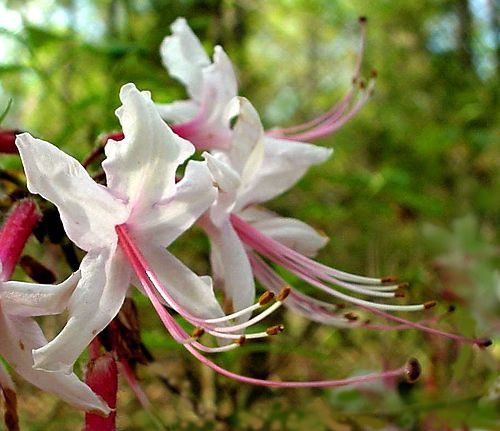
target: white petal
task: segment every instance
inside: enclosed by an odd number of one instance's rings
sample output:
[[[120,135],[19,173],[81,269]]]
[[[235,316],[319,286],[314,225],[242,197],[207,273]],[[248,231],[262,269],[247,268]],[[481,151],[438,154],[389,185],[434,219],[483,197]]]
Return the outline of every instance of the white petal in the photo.
[[[184,18],[179,18],[171,25],[172,35],[165,38],[161,44],[160,51],[163,63],[172,77],[176,78],[184,84],[187,88],[187,93],[194,99],[201,97],[202,80],[202,68],[210,64],[210,60],[204,50],[199,40],[190,28]]]
[[[246,253],[243,245],[233,228],[231,224],[227,222],[219,228],[212,228],[207,231],[210,240],[212,269],[214,276],[216,287],[221,288],[232,301],[234,312],[250,306],[254,302],[255,296],[255,287],[252,270]],[[247,320],[251,315],[245,315],[240,320]]]
[[[120,141],[109,140],[105,148],[106,158],[102,165],[107,177],[107,185],[117,196],[128,200],[130,207],[136,212],[147,211],[153,204],[171,194],[175,186],[175,174],[178,166],[194,153],[194,148],[192,144],[176,135],[171,130],[160,117],[148,91],[139,92],[133,84],[126,84],[121,88],[120,95],[122,106],[115,111],[121,123],[125,138]]]
[[[28,188],[30,192],[39,194],[56,205],[59,211],[66,232],[70,239],[84,250],[102,246],[116,241],[115,225],[123,223],[127,217],[126,208],[121,201],[112,196],[105,187],[99,185],[92,180],[80,163],[51,144],[33,137],[26,132],[17,136],[16,145],[18,146],[28,182]]]
[[[302,177],[311,166],[324,162],[331,155],[332,150],[310,144],[265,137],[264,159],[259,170],[252,180],[246,187],[245,192],[239,195],[238,204],[238,208],[243,208],[249,204],[265,202],[289,189]]]
[[[71,372],[74,362],[93,338],[107,326],[116,315],[121,307],[129,287],[131,271],[121,251],[118,249],[113,252],[106,250],[98,252],[91,251],[83,258],[81,266],[81,279],[71,298],[68,306],[69,312],[69,318],[67,324],[57,336],[45,346],[33,351],[33,355],[36,368],[40,369],[67,373]]]
[[[223,316],[223,312],[214,294],[212,286],[207,283],[207,277],[202,278],[198,276],[180,261],[163,248],[143,242],[138,241],[138,246],[158,277],[160,278],[170,294],[175,300],[178,303],[192,314],[201,318],[213,318]]]
[[[199,110],[199,106],[196,102],[189,100],[183,100],[170,103],[163,104],[157,103],[156,107],[162,119],[169,122],[178,123],[182,123],[187,122],[194,118]]]
[[[233,66],[227,55],[220,46],[216,46],[214,52],[213,63],[202,70],[203,82],[202,93],[200,101],[200,105],[206,114],[207,122],[215,128],[229,128],[229,123],[225,114],[226,107],[233,98],[237,96],[238,92],[237,81]]]
[[[107,415],[110,411],[109,407],[85,384],[73,373],[69,374],[54,373],[33,369],[32,350],[39,348],[44,345],[46,341],[37,323],[32,318],[10,316],[0,310],[0,353],[14,370],[26,380],[43,390],[56,395],[68,403],[80,409],[92,411],[100,411]]]
[[[246,98],[238,97],[231,100],[226,109],[226,114],[232,118],[238,117],[233,133],[230,149],[228,155],[232,168],[238,172],[241,176],[241,180],[243,185],[249,182],[259,169],[263,160],[264,152],[264,140],[263,142],[264,131],[258,114],[254,108]]]
[[[57,285],[47,284],[38,284],[12,281],[0,283],[0,300],[5,312],[11,315],[24,316],[35,316],[55,314],[61,313],[66,307],[70,297],[80,279],[80,273],[78,272],[73,274],[63,282]]]
[[[236,193],[239,187],[241,182],[239,173],[229,164],[224,154],[218,152],[215,156],[205,151],[202,155],[205,159],[213,179],[221,190],[227,193]]]
[[[319,250],[326,245],[329,239],[305,223],[299,220],[291,218],[278,217],[272,212],[252,207],[250,207],[239,213],[242,218],[264,234],[292,249],[306,256],[312,257],[316,255]]]
[[[216,189],[212,184],[212,178],[205,162],[195,161],[190,161],[187,166],[182,180],[176,184],[175,193],[168,199],[154,205],[152,211],[145,217],[141,217],[135,224],[133,219],[127,223],[134,236],[145,241],[150,241],[162,246],[166,247],[191,226],[210,206],[217,197]]]

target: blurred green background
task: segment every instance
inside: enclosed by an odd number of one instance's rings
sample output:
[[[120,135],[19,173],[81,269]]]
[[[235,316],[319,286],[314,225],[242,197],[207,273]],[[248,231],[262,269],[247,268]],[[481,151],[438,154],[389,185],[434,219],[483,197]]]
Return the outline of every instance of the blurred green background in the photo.
[[[413,3],[394,0],[204,0],[40,0],[36,1],[0,0],[0,111],[12,98],[13,104],[1,127],[15,127],[52,142],[80,159],[90,152],[101,133],[117,129],[118,90],[123,83],[134,82],[139,88],[151,90],[156,101],[166,102],[185,97],[183,88],[168,76],[160,61],[158,47],[176,16],[185,16],[210,53],[214,44],[222,44],[237,68],[240,92],[256,105],[267,127],[292,125],[314,117],[328,108],[348,90],[359,44],[359,15],[369,17],[364,74],[376,67],[379,75],[374,96],[357,117],[333,136],[318,143],[335,148],[334,156],[324,165],[315,168],[292,190],[269,205],[281,214],[297,217],[324,231],[332,239],[319,256],[320,261],[348,271],[371,275],[395,274],[411,283],[411,301],[437,299],[440,314],[453,302],[458,310],[438,324],[441,328],[469,335],[496,335],[500,327],[500,254],[498,225],[500,220],[500,148],[498,112],[499,6],[492,0],[421,0]],[[287,331],[269,342],[250,343],[237,351],[217,357],[216,361],[233,370],[260,377],[300,378],[341,377],[396,366],[415,355],[425,367],[421,380],[412,387],[402,382],[383,382],[359,388],[279,391],[239,386],[204,369],[168,337],[146,301],[137,294],[145,343],[157,359],[153,365],[138,371],[154,407],[150,414],[142,409],[123,381],[121,386],[118,419],[120,430],[178,429],[349,430],[498,430],[500,383],[498,376],[499,346],[483,351],[410,331],[378,332],[361,329],[343,330],[311,324],[287,311],[275,318],[286,323]],[[80,430],[83,415],[20,381],[20,415],[25,430]],[[208,243],[196,228],[173,245],[176,253],[200,274],[208,273]],[[1,156],[1,169],[18,169],[20,164],[15,156]],[[52,321],[46,325],[49,336],[56,332]],[[289,277],[299,287],[308,289]]]

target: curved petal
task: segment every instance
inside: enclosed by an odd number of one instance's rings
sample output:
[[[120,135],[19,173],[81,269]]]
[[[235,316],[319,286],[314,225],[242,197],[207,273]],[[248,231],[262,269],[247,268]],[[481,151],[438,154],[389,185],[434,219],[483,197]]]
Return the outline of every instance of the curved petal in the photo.
[[[39,316],[44,315],[59,314],[66,308],[71,295],[80,279],[80,273],[78,272],[73,274],[63,282],[57,285],[28,283],[14,281],[4,282],[0,284],[0,300],[5,312],[10,315],[25,316]]]
[[[211,284],[207,284],[207,277],[201,278],[193,272],[179,260],[163,248],[149,243],[138,241],[138,246],[146,259],[153,269],[156,274],[162,281],[175,301],[192,314],[201,318],[211,318],[220,317],[224,315],[220,306],[214,294]]]
[[[231,62],[228,56],[220,46],[216,46],[214,50],[213,63],[206,67],[202,70],[203,84],[200,105],[206,116],[206,122],[210,124],[215,128],[229,128],[229,123],[225,114],[226,107],[233,98],[237,96],[238,92],[237,79]]]
[[[171,194],[175,187],[175,174],[178,166],[194,153],[194,148],[192,144],[176,135],[172,131],[160,117],[152,100],[149,92],[140,91],[132,84],[125,84],[120,91],[120,98],[123,104],[116,112],[123,129],[124,139],[120,141],[109,140],[105,148],[106,158],[102,165],[107,177],[107,186],[119,197],[127,200],[133,212],[148,211],[153,204]]]
[[[30,192],[39,194],[56,205],[60,213],[61,219],[68,237],[82,249],[87,251],[93,248],[116,242],[116,234],[113,227],[126,221],[128,213],[124,204],[110,194],[106,188],[95,183],[81,165],[73,158],[49,143],[32,137],[27,132],[17,136],[16,141],[24,167]]]
[[[322,163],[331,155],[333,150],[305,143],[296,142],[292,141],[265,137],[264,147],[264,159],[259,170],[247,186],[245,192],[239,196],[238,204],[238,208],[243,208],[249,204],[265,202],[289,189],[302,177],[311,166]]]
[[[116,315],[121,307],[129,287],[130,277],[131,272],[121,251],[118,249],[113,252],[109,250],[91,251],[83,259],[81,265],[81,278],[69,302],[69,318],[67,324],[57,336],[46,345],[33,351],[35,367],[42,370],[70,373],[75,361],[92,339],[107,326]]]
[[[257,112],[248,100],[242,97],[237,97],[232,99],[226,109],[226,115],[230,118],[239,117],[234,128],[231,143],[231,147],[228,153],[228,157],[232,168],[240,174],[242,185],[247,184],[259,169],[262,163],[264,154],[264,140],[263,142],[264,131],[259,116]]]
[[[241,217],[267,236],[304,255],[311,257],[315,256],[320,249],[325,246],[328,241],[328,237],[305,223],[297,219],[281,217],[270,211],[254,207],[249,207],[239,213]]]
[[[109,414],[111,410],[96,394],[73,373],[69,374],[54,373],[33,369],[32,350],[39,348],[45,344],[46,340],[38,324],[32,318],[10,316],[0,310],[0,353],[15,371],[28,381],[43,390],[56,395],[68,403],[80,409],[91,411],[99,411],[105,414]]]
[[[189,121],[195,117],[199,109],[199,104],[191,100],[184,100],[170,103],[156,103],[156,107],[158,111],[161,118],[168,122],[177,123],[184,123]]]
[[[176,184],[176,190],[172,197],[156,204],[146,217],[141,217],[135,225],[132,219],[128,224],[133,235],[147,242],[150,241],[158,245],[166,247],[191,226],[210,206],[216,198],[217,194],[216,190],[212,183],[212,178],[205,162],[195,161],[189,161],[184,176],[180,182]]]
[[[202,86],[202,69],[210,64],[210,60],[203,48],[199,40],[190,28],[184,18],[179,18],[171,25],[172,35],[165,38],[162,43],[160,48],[160,52],[164,66],[168,69],[170,75],[183,83],[187,88],[188,94],[195,100],[200,97]]]
[[[211,261],[216,287],[221,288],[232,301],[234,312],[252,305],[255,299],[255,287],[252,270],[246,253],[243,245],[230,223],[226,222],[219,228],[212,227],[206,230],[210,239],[211,251]],[[249,313],[238,320],[243,321],[249,319],[250,315]]]

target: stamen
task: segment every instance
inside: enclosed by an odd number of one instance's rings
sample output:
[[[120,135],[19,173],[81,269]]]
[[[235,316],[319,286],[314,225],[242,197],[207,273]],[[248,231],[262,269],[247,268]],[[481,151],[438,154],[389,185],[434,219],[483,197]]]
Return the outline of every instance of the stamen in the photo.
[[[408,366],[401,367],[397,369],[379,373],[336,380],[308,381],[277,381],[257,379],[240,375],[227,370],[223,368],[211,361],[198,351],[197,348],[212,351],[223,349],[229,350],[236,347],[228,346],[223,346],[220,348],[208,348],[196,342],[182,345],[196,358],[205,365],[220,374],[240,382],[262,386],[280,388],[302,388],[343,386],[353,384],[359,384],[377,380],[390,378],[408,374]],[[143,258],[130,240],[126,225],[120,225],[115,227],[118,237],[119,244],[140,281],[159,316],[169,333],[176,339],[185,339],[189,338],[187,334],[173,318],[163,306],[154,292],[154,286],[152,281],[146,273],[148,267],[144,265]]]
[[[268,328],[266,329],[266,333],[269,335],[276,335],[284,331],[285,328],[284,325],[280,324]]]
[[[407,380],[409,383],[413,383],[420,377],[421,373],[421,366],[419,362],[416,358],[410,358],[407,362],[407,363],[405,367],[405,371]]]

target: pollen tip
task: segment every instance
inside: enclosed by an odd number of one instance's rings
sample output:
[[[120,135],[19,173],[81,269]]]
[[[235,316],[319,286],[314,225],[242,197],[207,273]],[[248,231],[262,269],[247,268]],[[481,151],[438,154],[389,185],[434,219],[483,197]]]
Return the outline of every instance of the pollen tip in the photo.
[[[452,305],[449,305],[447,312],[450,313],[454,313],[452,312],[456,311],[456,306],[454,304],[450,304]]]
[[[397,281],[396,277],[391,275],[383,277],[381,279],[382,284],[383,283],[393,283]]]
[[[476,342],[477,345],[482,348],[486,348],[492,345],[493,343],[493,341],[489,338],[481,338],[483,339],[478,339]]]
[[[406,289],[410,287],[410,284],[407,282],[402,282],[404,283],[399,283],[397,287],[399,288],[397,289]]]
[[[394,295],[397,298],[401,298],[405,297],[405,293],[400,291],[396,291]]]
[[[360,16],[359,19],[359,23],[363,24],[367,22],[367,17],[365,16]]]
[[[420,364],[418,360],[415,358],[410,358],[407,362],[405,366],[405,371],[406,379],[409,383],[413,383],[418,380],[421,374],[422,369]]]
[[[372,69],[370,73],[371,78],[375,79],[376,78],[378,77],[378,70],[376,69]]]
[[[291,289],[289,286],[285,286],[276,297],[277,301],[282,302],[287,298],[291,291]]]
[[[203,328],[199,328],[198,326],[191,334],[194,339],[199,339],[203,334],[204,336],[205,330]]]
[[[239,345],[237,346],[242,346],[246,341],[246,337],[244,336],[239,337],[236,341],[235,339],[235,344]]]
[[[345,303],[340,303],[336,305],[337,309],[345,309],[346,305]]]
[[[365,81],[363,80],[361,80],[360,79],[359,84],[360,89],[364,90],[366,87],[367,86]]]
[[[278,324],[280,325],[277,325],[267,328],[266,331],[267,334],[273,336],[271,335],[276,335],[284,331],[285,328],[283,324]]]
[[[425,309],[429,309],[434,307],[437,303],[436,301],[432,300],[433,301],[428,301],[423,304],[424,308]]]
[[[275,296],[273,292],[267,291],[260,296],[258,301],[260,305],[265,305],[271,301],[274,297]]]
[[[350,312],[346,313],[345,312],[344,316],[346,319],[352,322],[356,321],[360,318],[359,317],[357,314]]]

